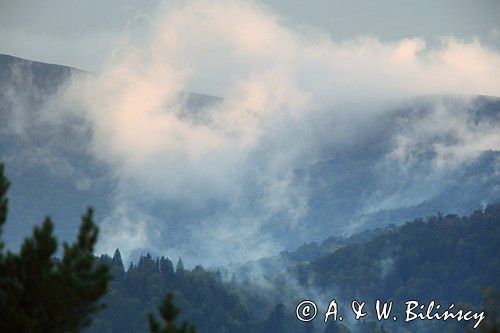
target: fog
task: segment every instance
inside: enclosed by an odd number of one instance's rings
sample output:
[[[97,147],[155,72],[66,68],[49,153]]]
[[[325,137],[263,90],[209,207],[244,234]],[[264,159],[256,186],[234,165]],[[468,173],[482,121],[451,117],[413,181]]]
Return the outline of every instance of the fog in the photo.
[[[100,251],[110,253],[118,247],[127,259],[139,250],[187,258],[190,263],[218,263],[242,261],[273,254],[290,245],[290,239],[305,241],[312,227],[301,220],[308,212],[310,188],[306,177],[297,182],[296,170],[335,157],[332,153],[343,147],[356,147],[357,142],[370,146],[370,130],[394,108],[401,105],[411,108],[411,98],[424,95],[461,95],[451,103],[440,100],[431,103],[426,117],[415,116],[388,128],[394,132],[393,144],[384,161],[396,167],[401,177],[418,162],[419,152],[430,147],[434,154],[425,178],[413,179],[413,185],[402,188],[387,187],[367,198],[364,209],[370,211],[420,203],[436,188],[417,189],[416,185],[433,184],[450,170],[478,156],[482,151],[500,149],[500,132],[497,123],[474,122],[467,111],[473,102],[472,95],[500,96],[500,53],[483,45],[477,40],[465,41],[444,35],[437,45],[427,46],[426,41],[412,36],[395,42],[387,42],[364,36],[336,43],[328,33],[316,28],[292,29],[275,13],[257,3],[245,1],[190,1],[185,3],[164,4],[157,10],[147,38],[137,43],[136,38],[123,38],[115,46],[99,72],[94,75],[76,73],[44,104],[43,121],[56,125],[69,119],[78,119],[91,135],[84,148],[96,161],[105,164],[117,185],[112,202],[114,207],[101,223]],[[223,98],[201,109],[189,109],[183,95],[187,91],[206,93]]]

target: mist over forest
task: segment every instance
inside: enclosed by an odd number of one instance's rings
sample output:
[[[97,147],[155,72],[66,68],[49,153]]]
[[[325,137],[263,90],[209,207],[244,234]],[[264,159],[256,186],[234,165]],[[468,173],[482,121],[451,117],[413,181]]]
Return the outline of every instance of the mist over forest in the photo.
[[[110,49],[109,54],[100,54],[100,65],[87,69],[43,62],[17,54],[0,54],[0,159],[10,184],[0,196],[8,199],[8,216],[1,230],[0,269],[0,287],[7,288],[2,279],[22,266],[13,253],[22,258],[29,235],[40,236],[33,228],[49,215],[55,228],[44,225],[38,232],[63,244],[83,232],[78,215],[91,205],[98,237],[78,251],[91,267],[109,267],[109,274],[100,276],[102,300],[109,306],[101,312],[88,307],[92,325],[87,327],[75,318],[75,326],[90,332],[147,332],[149,315],[161,304],[180,307],[179,318],[193,324],[199,332],[351,332],[464,331],[472,328],[469,322],[414,323],[361,321],[346,317],[345,322],[307,324],[296,319],[295,307],[302,299],[315,299],[322,310],[335,298],[346,305],[353,299],[385,299],[403,304],[406,299],[433,300],[490,313],[498,309],[500,168],[500,53],[493,40],[498,39],[498,26],[471,39],[458,32],[427,38],[430,30],[400,38],[366,34],[352,35],[325,29],[318,13],[318,26],[295,23],[278,4],[253,1],[194,1],[150,2],[141,9],[131,6],[111,23],[106,47],[95,44],[96,50]],[[64,273],[67,249],[61,245],[49,255],[47,265]],[[70,29],[62,38],[52,22],[44,33],[53,34],[54,57],[63,56],[56,40],[78,33]],[[34,38],[29,23],[18,40]],[[487,317],[480,329],[495,327],[496,318]],[[66,45],[87,45],[91,38]],[[15,44],[6,39],[5,50]],[[102,19],[97,15],[88,28]],[[23,15],[37,8],[34,4]]]
[[[281,137],[274,131],[259,138],[260,144],[237,156],[218,150],[233,149],[222,143],[213,155],[201,152],[202,156],[180,156],[187,152],[178,151],[164,160],[161,149],[143,157],[145,151],[114,153],[102,157],[95,149],[103,149],[96,132],[105,124],[77,113],[78,107],[59,101],[75,80],[95,80],[94,74],[55,65],[50,65],[2,56],[1,69],[7,79],[2,82],[2,124],[2,150],[5,161],[12,165],[15,196],[12,211],[18,223],[5,231],[17,245],[35,221],[47,213],[59,220],[74,219],[72,212],[91,204],[97,209],[107,241],[98,248],[107,254],[122,246],[125,258],[136,259],[144,252],[165,253],[183,257],[192,265],[202,261],[215,265],[261,258],[309,241],[321,242],[330,235],[349,236],[366,228],[398,223],[439,212],[464,214],[499,200],[498,181],[498,151],[494,149],[498,139],[499,99],[487,96],[440,95],[415,97],[385,105],[383,109],[350,119],[334,114],[322,114],[317,129],[299,129],[317,134],[298,145],[292,142],[300,138]],[[226,101],[222,98],[194,93],[178,93],[172,107],[182,125],[201,131]],[[125,159],[114,165],[114,159],[129,158],[121,153],[140,154],[140,165],[129,165]],[[75,232],[76,223],[66,223],[57,231],[64,239]],[[137,149],[150,142],[136,139]],[[172,116],[166,112],[150,116],[160,118]],[[52,202],[58,202],[45,212],[44,208]],[[146,115],[146,121],[158,122]],[[175,234],[167,231],[175,226]],[[110,127],[118,120],[110,120]]]

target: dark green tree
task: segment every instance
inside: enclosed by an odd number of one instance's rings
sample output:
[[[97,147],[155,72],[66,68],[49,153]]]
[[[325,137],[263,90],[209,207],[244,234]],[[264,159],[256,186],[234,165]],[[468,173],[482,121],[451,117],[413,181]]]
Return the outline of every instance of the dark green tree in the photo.
[[[172,283],[174,275],[174,270],[172,261],[162,256],[160,260],[160,271],[165,282],[169,285]]]
[[[120,249],[116,249],[113,256],[112,260],[113,264],[120,268],[121,268],[122,271],[124,271],[124,267],[121,254],[122,253],[118,250]]]
[[[176,273],[181,274],[183,273],[185,269],[184,270],[184,265],[182,259],[183,258],[179,258],[179,259],[176,266]]]
[[[25,239],[18,254],[3,250],[3,242],[0,242],[0,332],[74,332],[90,324],[90,316],[105,305],[98,301],[106,291],[109,278],[107,265],[97,264],[97,260],[92,254],[99,230],[92,219],[93,213],[90,207],[83,217],[76,242],[70,245],[64,242],[62,259],[54,258],[57,248],[57,241],[53,234],[53,223],[47,217],[41,227],[36,226],[31,237]],[[0,233],[7,216],[8,201],[6,196],[9,183],[4,174],[4,167],[0,164]]]
[[[178,315],[180,311],[173,303],[173,294],[167,293],[164,298],[163,303],[159,307],[159,311],[161,316],[163,320],[163,325],[158,322],[155,318],[154,314],[150,313],[149,317],[150,331],[153,333],[194,333],[196,332],[195,328],[191,326],[186,322],[183,322],[179,327],[175,322]]]

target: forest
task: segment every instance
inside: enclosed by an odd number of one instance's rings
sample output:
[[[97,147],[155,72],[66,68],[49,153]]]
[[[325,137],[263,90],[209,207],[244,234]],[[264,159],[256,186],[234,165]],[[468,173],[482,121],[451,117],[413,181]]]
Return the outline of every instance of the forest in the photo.
[[[301,246],[294,253],[282,252],[280,257],[295,258],[281,271],[266,273],[261,280],[252,280],[240,272],[226,268],[208,269],[200,265],[188,270],[180,257],[175,264],[168,258],[144,254],[138,262],[125,266],[119,249],[112,255],[95,256],[92,250],[99,234],[90,208],[84,216],[76,242],[63,245],[62,256],[56,255],[57,241],[52,232],[54,225],[49,218],[34,230],[33,236],[26,238],[18,254],[5,250],[5,244],[0,243],[0,328],[4,331],[62,332],[66,331],[107,332],[161,332],[160,325],[154,318],[158,305],[167,326],[183,321],[179,332],[191,332],[192,324],[200,332],[412,332],[418,324],[379,323],[371,319],[361,322],[341,324],[329,322],[325,325],[320,321],[303,323],[294,318],[294,306],[301,300],[300,290],[313,290],[322,295],[333,296],[341,300],[353,299],[362,294],[365,300],[378,298],[399,302],[409,299],[427,300],[439,299],[440,303],[457,303],[464,307],[485,309],[488,317],[479,329],[495,331],[500,271],[500,205],[495,203],[464,217],[440,214],[412,221],[398,227],[394,226],[365,232],[349,239],[330,237],[319,251],[312,243]],[[7,196],[8,182],[0,167],[0,228],[7,220],[8,203]],[[425,331],[463,331],[469,328],[466,324],[455,323],[425,323]],[[317,253],[308,261],[311,252]]]

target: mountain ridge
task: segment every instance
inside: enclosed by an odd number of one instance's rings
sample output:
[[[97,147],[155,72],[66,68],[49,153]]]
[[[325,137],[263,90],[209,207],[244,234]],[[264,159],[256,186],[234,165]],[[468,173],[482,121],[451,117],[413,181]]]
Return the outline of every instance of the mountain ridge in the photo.
[[[453,144],[454,138],[430,138],[419,147],[414,156],[419,164],[402,172],[398,163],[386,158],[394,147],[395,128],[404,133],[407,127],[424,119],[431,111],[427,106],[429,98],[443,104],[456,102],[456,96],[416,97],[407,103],[408,107],[385,114],[370,125],[370,131],[363,140],[332,148],[323,160],[310,164],[305,163],[294,171],[293,180],[299,187],[307,189],[307,213],[297,222],[305,226],[299,233],[287,233],[289,238],[284,248],[288,249],[308,241],[321,242],[324,234],[348,236],[368,228],[374,228],[392,223],[401,223],[416,217],[429,215],[437,211],[463,213],[500,200],[498,165],[500,158],[498,150],[486,151],[452,172],[430,178],[425,174],[432,171],[435,154],[432,146]],[[37,123],[29,117],[38,113],[47,93],[55,92],[73,70],[69,67],[39,63],[19,58],[20,66],[14,76],[3,74],[0,83],[0,120],[0,159],[7,163],[7,171],[13,180],[12,199],[12,216],[19,223],[7,225],[6,236],[11,238],[10,244],[19,243],[32,227],[48,213],[57,221],[66,221],[60,226],[59,235],[63,240],[73,235],[76,224],[73,212],[83,210],[82,203],[94,205],[100,221],[109,213],[117,184],[105,165],[94,160],[86,148],[89,133],[75,133],[73,127],[47,128],[43,122]],[[480,96],[473,98],[470,108],[463,112],[470,118],[471,126],[487,124],[500,124],[500,98]],[[198,111],[208,105],[222,102],[223,98],[187,92],[183,97],[192,111],[179,117],[193,117],[193,121],[204,121],[197,118]],[[158,209],[147,207],[159,220],[172,219],[174,224],[199,219],[203,211],[187,216],[181,211],[166,212],[163,203]],[[10,56],[0,56],[0,73],[10,73],[17,58]],[[421,201],[417,196],[406,204],[397,196],[406,199],[423,189],[429,192]],[[11,120],[19,116],[28,123],[13,129]],[[264,231],[274,237],[286,231],[274,227]],[[395,195],[394,203],[384,206],[379,204],[388,199],[387,195]],[[60,202],[50,212],[43,209],[52,202]],[[270,218],[277,221],[289,217],[277,215]],[[437,190],[432,191],[425,187],[435,186]]]

